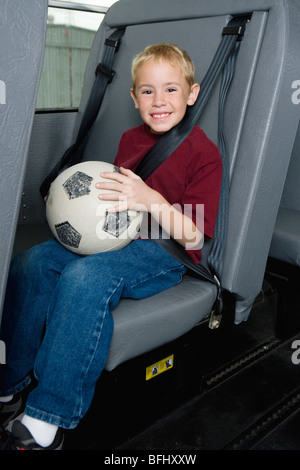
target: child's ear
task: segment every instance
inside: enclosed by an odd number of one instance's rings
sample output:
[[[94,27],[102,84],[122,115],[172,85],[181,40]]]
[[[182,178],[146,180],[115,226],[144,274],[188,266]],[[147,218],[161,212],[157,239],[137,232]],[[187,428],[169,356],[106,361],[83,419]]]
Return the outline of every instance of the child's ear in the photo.
[[[198,83],[194,83],[191,88],[189,96],[187,102],[188,105],[191,106],[194,104],[197,99],[200,90],[200,86]]]
[[[134,88],[130,89],[130,94],[134,102],[135,106],[136,109],[140,109],[139,108],[138,100],[137,100],[134,90],[132,89]]]

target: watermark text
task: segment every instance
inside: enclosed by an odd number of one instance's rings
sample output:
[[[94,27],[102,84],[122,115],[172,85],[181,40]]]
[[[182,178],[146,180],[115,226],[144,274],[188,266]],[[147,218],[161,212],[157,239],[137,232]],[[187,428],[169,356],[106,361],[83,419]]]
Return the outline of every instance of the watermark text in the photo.
[[[300,340],[294,340],[291,346],[292,349],[296,349],[295,350],[292,354],[291,359],[293,364],[297,365],[300,364]]]
[[[0,105],[2,104],[6,104],[6,86],[4,82],[5,81],[0,80]]]
[[[292,93],[292,103],[296,105],[299,104],[300,104],[300,80],[294,80],[292,84],[292,88],[296,90]]]
[[[144,239],[169,239],[171,232],[173,238],[177,240],[186,239],[185,248],[189,250],[197,250],[202,248],[204,239],[204,204],[184,204],[183,206],[176,204],[170,206],[166,204],[152,204],[151,207],[150,215],[156,214],[149,219],[147,209],[140,206],[138,212],[143,213],[143,217],[139,220],[134,216],[137,212],[132,210],[117,212],[107,212],[107,206],[105,204],[97,206],[96,216],[105,217],[105,224],[101,220],[96,227],[96,234],[99,239],[104,239],[109,238],[108,233],[121,239],[136,238],[138,232],[140,237]],[[175,223],[176,214],[181,213],[185,218],[180,219],[181,223]],[[136,230],[128,229],[132,224],[136,225]],[[128,218],[130,219],[133,214],[131,223]],[[127,226],[127,230],[121,228]]]
[[[181,453],[173,454],[163,454],[159,453],[146,455],[146,453],[139,454],[135,456],[133,455],[122,455],[114,453],[104,458],[104,465],[120,465],[134,468],[139,466],[160,465],[196,465],[197,454],[185,454]]]
[[[6,364],[6,346],[4,342],[5,341],[0,340],[0,365],[5,364]]]

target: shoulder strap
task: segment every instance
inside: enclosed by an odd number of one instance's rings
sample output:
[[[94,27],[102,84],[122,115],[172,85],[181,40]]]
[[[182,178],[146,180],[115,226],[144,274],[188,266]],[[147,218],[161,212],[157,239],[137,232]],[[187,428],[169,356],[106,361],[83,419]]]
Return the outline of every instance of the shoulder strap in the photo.
[[[115,73],[112,68],[116,53],[119,49],[120,43],[126,29],[122,28],[113,32],[110,37],[105,40],[105,45],[102,62],[98,64],[95,72],[96,76],[81,122],[75,143],[70,147],[66,151],[60,160],[44,180],[40,187],[40,192],[44,198],[47,194],[51,183],[63,168],[79,163],[82,159],[89,135],[90,130],[97,116],[102,103],[107,84],[111,83]]]

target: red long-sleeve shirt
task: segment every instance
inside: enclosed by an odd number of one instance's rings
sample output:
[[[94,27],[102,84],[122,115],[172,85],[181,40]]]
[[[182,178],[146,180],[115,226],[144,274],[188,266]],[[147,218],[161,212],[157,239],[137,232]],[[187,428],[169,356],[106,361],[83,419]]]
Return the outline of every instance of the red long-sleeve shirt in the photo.
[[[172,205],[179,204],[186,215],[190,216],[198,228],[203,232],[203,225],[199,227],[199,213],[203,204],[204,210],[204,232],[207,237],[212,237],[218,209],[222,170],[222,163],[219,151],[215,144],[211,141],[199,127],[195,126],[191,133],[185,140],[150,176],[146,181],[147,185],[157,191]],[[147,126],[144,124],[125,132],[121,138],[117,155],[114,164],[134,171],[142,159],[159,138],[159,135],[153,134]],[[201,250],[186,250],[194,262],[198,263],[201,258]]]

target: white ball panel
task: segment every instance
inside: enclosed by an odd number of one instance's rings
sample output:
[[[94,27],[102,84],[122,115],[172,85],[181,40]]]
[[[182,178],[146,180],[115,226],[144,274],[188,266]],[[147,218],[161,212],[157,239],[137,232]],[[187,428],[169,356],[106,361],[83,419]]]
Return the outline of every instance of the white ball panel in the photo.
[[[67,169],[59,175],[51,185],[46,204],[46,215],[49,226],[55,238],[69,250],[82,255],[87,255],[105,251],[120,250],[136,237],[142,222],[142,213],[133,210],[117,213],[109,213],[108,220],[106,211],[108,207],[117,205],[117,201],[102,201],[98,198],[99,194],[112,191],[100,190],[95,187],[96,182],[108,180],[100,177],[100,173],[104,172],[119,171],[115,166],[106,162],[91,161],[78,164]]]

